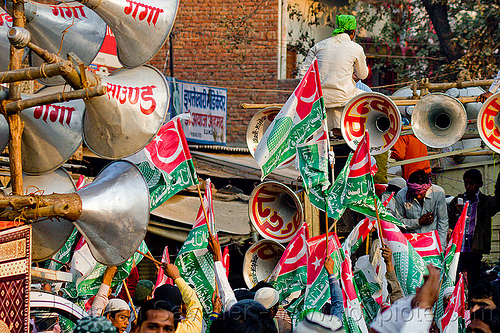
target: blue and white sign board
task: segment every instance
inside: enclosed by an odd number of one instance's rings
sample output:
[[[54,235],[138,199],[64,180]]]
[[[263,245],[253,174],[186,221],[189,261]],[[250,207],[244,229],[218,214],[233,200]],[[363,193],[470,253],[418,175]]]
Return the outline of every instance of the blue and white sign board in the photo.
[[[172,99],[170,109],[170,116],[171,118],[182,113],[189,114],[191,118],[182,122],[184,133],[188,141],[206,144],[215,144],[226,145],[227,105],[227,89],[213,87],[167,78],[170,83],[171,93]]]

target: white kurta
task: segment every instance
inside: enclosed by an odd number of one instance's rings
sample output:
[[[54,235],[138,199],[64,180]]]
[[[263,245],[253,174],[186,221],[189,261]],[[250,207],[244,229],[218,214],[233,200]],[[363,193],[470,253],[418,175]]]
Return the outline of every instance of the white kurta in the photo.
[[[368,68],[366,64],[366,57],[362,47],[358,44],[352,41],[347,33],[343,33],[328,38],[316,44],[309,50],[308,54],[301,67],[299,74],[300,79],[304,76],[315,57],[318,59],[318,64],[322,89],[326,108],[338,107],[344,104],[357,94],[355,82],[352,77],[354,72],[361,79],[365,79],[368,75]]]

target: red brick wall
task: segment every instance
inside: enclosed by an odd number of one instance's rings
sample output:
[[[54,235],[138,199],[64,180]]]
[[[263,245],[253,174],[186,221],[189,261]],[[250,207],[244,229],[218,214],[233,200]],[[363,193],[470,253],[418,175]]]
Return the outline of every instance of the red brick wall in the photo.
[[[284,102],[297,84],[296,80],[277,80],[278,36],[278,13],[279,9],[277,0],[255,0],[239,1],[217,0],[181,0],[173,31],[173,43],[174,75],[177,79],[226,88],[228,89],[227,143],[239,145],[244,142],[248,122],[257,110],[246,110],[238,108],[241,103],[275,103]],[[165,45],[151,62],[155,66],[170,76],[169,63],[164,50],[168,47],[168,39]],[[283,90],[289,92],[277,92]]]

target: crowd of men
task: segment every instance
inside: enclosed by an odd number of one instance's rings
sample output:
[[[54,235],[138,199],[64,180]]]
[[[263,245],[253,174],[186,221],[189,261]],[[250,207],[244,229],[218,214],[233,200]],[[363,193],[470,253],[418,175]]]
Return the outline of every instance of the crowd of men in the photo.
[[[328,306],[309,313],[293,328],[289,315],[280,303],[279,294],[271,284],[262,281],[252,289],[235,291],[231,288],[223,265],[220,246],[216,238],[210,236],[207,248],[213,257],[217,288],[212,298],[213,311],[207,324],[203,319],[203,310],[195,290],[181,276],[177,267],[172,264],[163,264],[164,273],[173,280],[174,285],[165,284],[154,290],[152,281],[139,280],[136,268],[130,275],[136,279],[130,291],[137,318],[126,295],[110,296],[113,267],[106,270],[102,284],[89,310],[90,316],[79,320],[74,333],[95,332],[141,333],[158,332],[205,332],[220,333],[243,332],[344,332],[342,317],[345,310],[340,283],[333,274],[335,262],[328,256],[324,265],[329,277],[330,299]],[[404,166],[402,176],[391,179],[379,194],[382,200],[395,193],[394,197],[387,207],[405,226],[406,232],[421,233],[437,230],[442,249],[446,247],[452,230],[461,214],[465,203],[468,202],[467,217],[457,274],[465,273],[467,290],[467,309],[466,324],[469,332],[500,332],[500,277],[483,279],[481,263],[483,255],[489,254],[491,246],[491,219],[500,209],[500,177],[496,182],[494,195],[483,194],[480,190],[485,183],[478,169],[466,170],[463,175],[465,191],[447,204],[444,189],[431,182],[429,161],[425,161]],[[366,78],[368,70],[363,49],[354,42],[356,22],[352,15],[339,15],[333,36],[315,45],[304,62],[304,69],[308,68],[311,61],[317,57],[329,121],[334,135],[339,135],[340,119],[343,105],[357,93],[356,81]],[[394,271],[394,262],[391,250],[385,245],[379,249],[385,262],[389,306],[382,309],[370,325],[371,332],[438,332],[432,310],[439,297],[443,298],[444,307],[449,302],[453,287],[439,296],[440,271],[432,265],[427,266],[428,273],[422,286],[412,295],[405,297]],[[393,150],[392,157],[402,160],[415,157],[411,154],[426,154],[426,148],[411,135],[400,138]],[[33,331],[56,331],[57,321],[35,319]]]

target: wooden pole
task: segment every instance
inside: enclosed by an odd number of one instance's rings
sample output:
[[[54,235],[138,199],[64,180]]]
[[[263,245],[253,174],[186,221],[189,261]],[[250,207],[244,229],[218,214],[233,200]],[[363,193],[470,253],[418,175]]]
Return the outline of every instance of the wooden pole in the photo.
[[[136,250],[136,252],[142,255],[146,258],[161,266],[162,266],[162,263],[159,261],[155,259],[151,256],[140,251],[141,250]]]
[[[24,69],[12,70],[13,71],[0,72],[0,83],[8,83],[25,80],[32,80],[51,77],[59,75],[64,75],[69,73],[72,71],[73,67],[72,63],[68,61],[64,61],[59,63],[53,64],[43,64],[39,67],[32,67]]]
[[[328,218],[328,214],[325,210],[325,221],[326,239],[326,257],[328,257],[329,253],[329,247],[328,249],[329,239],[329,231]]]
[[[123,286],[125,289],[126,293],[131,305],[133,311],[136,319],[138,316],[136,310],[136,309],[133,303],[132,298],[127,285],[125,280],[123,280]]]

